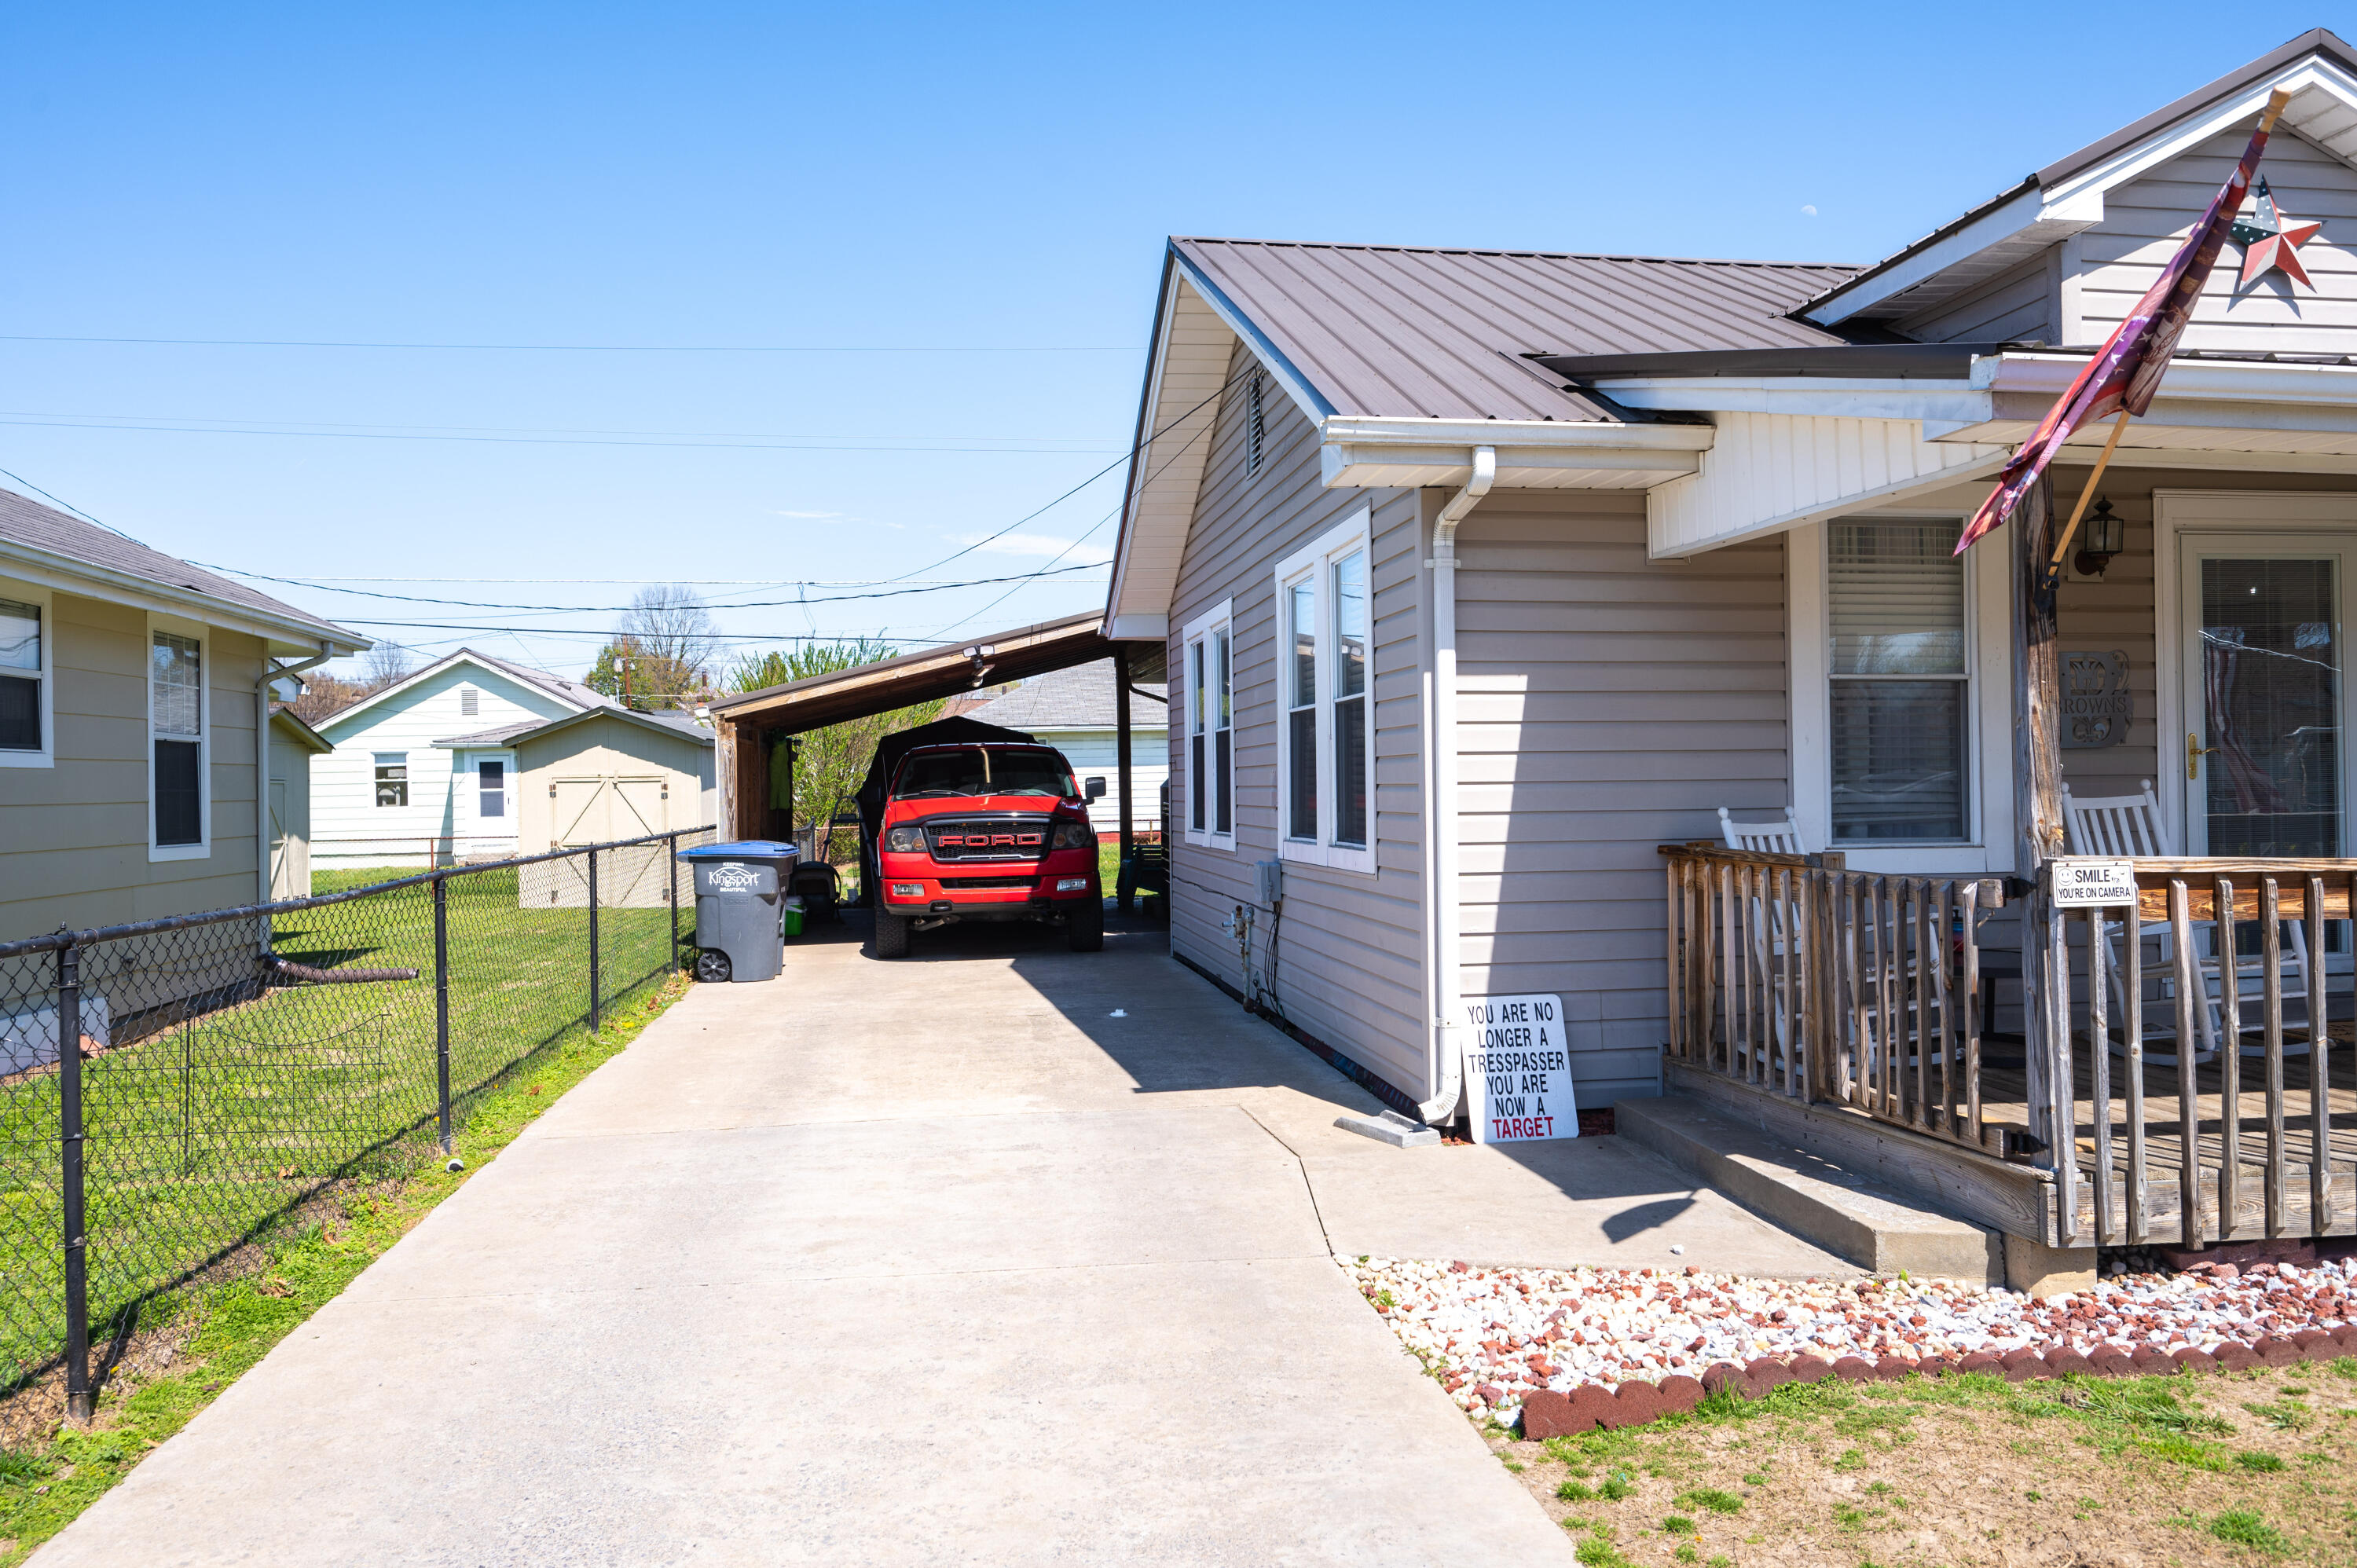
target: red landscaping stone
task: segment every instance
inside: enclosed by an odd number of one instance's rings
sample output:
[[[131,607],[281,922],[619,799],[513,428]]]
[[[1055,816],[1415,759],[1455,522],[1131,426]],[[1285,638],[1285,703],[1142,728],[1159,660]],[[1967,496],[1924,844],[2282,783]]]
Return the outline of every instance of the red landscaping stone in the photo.
[[[1869,1380],[1874,1377],[1874,1364],[1857,1356],[1846,1355],[1834,1361],[1831,1369],[1835,1377],[1852,1382]]]
[[[1886,1355],[1877,1359],[1874,1375],[1878,1380],[1894,1381],[1902,1380],[1910,1373],[1918,1369],[1918,1364],[1897,1355]]]
[[[2105,1376],[2129,1376],[2137,1369],[2131,1352],[2124,1347],[2107,1344],[2098,1348],[2087,1357],[2091,1369],[2096,1373]]]
[[[1748,1363],[1745,1369],[1745,1380],[1750,1390],[1752,1398],[1763,1397],[1774,1389],[1792,1381],[1792,1375],[1787,1367],[1772,1359],[1763,1357]]]
[[[1967,1352],[1957,1363],[1959,1372],[2003,1374],[2004,1369],[2001,1358],[1988,1350]]]
[[[1833,1369],[1831,1363],[1822,1357],[1813,1354],[1804,1353],[1794,1358],[1788,1368],[1793,1381],[1813,1382],[1822,1380],[1832,1375]]]
[[[2178,1369],[2178,1364],[2168,1353],[2149,1345],[2140,1345],[2133,1350],[2131,1357],[2135,1371],[2141,1375],[2169,1375]]]
[[[1613,1391],[1600,1384],[1589,1383],[1576,1387],[1568,1395],[1575,1416],[1585,1420],[1588,1423],[1583,1430],[1601,1425],[1603,1417],[1614,1407]]]
[[[1619,1426],[1635,1426],[1648,1424],[1664,1413],[1664,1406],[1658,1391],[1652,1384],[1633,1380],[1621,1385],[1615,1402]]]
[[[2214,1362],[2220,1369],[2242,1372],[2264,1364],[2259,1355],[2251,1346],[2234,1341],[2227,1341],[2212,1353]]]
[[[2058,1377],[2067,1375],[2088,1375],[2093,1373],[2094,1368],[2087,1356],[2073,1348],[2064,1347],[2048,1352],[2045,1356],[2049,1375]]]
[[[2024,1348],[2006,1353],[2001,1359],[2003,1375],[2012,1381],[2019,1382],[2045,1375],[2046,1368],[2042,1359],[2036,1350]]]
[[[2299,1364],[2306,1359],[2305,1354],[2293,1340],[2280,1336],[2270,1336],[2260,1338],[2252,1348],[2265,1365],[2279,1368]]]
[[[2329,1333],[2317,1328],[2305,1328],[2293,1333],[2289,1337],[2299,1348],[2305,1359],[2329,1359],[2339,1353],[2336,1343]]]
[[[2357,1324],[2350,1324],[2329,1331],[2334,1340],[2341,1348],[2343,1353],[2357,1354]]]
[[[1505,1391],[1502,1387],[1494,1383],[1484,1383],[1476,1387],[1474,1391],[1478,1397],[1494,1405],[1503,1398]]]
[[[1586,1432],[1595,1428],[1593,1414],[1576,1408],[1571,1395],[1541,1390],[1530,1395],[1523,1405],[1522,1427],[1524,1440],[1536,1441]]]
[[[2171,1353],[2171,1357],[2180,1369],[2205,1372],[2217,1369],[2217,1361],[2211,1352],[2199,1347],[2186,1346]]]
[[[1663,1380],[1658,1386],[1658,1392],[1665,1411],[1681,1412],[1692,1411],[1704,1396],[1705,1391],[1701,1382],[1694,1378],[1682,1375],[1674,1375]]]
[[[1750,1397],[1745,1388],[1745,1373],[1742,1368],[1733,1363],[1722,1361],[1713,1365],[1703,1373],[1700,1380],[1706,1393],[1716,1393],[1730,1387],[1746,1397]]]

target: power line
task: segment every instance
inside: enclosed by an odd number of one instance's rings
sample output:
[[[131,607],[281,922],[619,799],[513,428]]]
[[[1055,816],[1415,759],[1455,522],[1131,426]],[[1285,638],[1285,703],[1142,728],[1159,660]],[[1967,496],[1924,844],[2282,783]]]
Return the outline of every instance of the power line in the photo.
[[[144,542],[116,528],[97,519],[51,493],[7,470],[0,467],[0,477],[5,477],[29,490],[53,502],[71,514],[120,537],[146,548]]]
[[[0,426],[337,439],[565,446],[607,447],[648,447],[700,450],[748,450],[791,452],[879,452],[1036,455],[1096,455],[1111,448],[980,446],[784,443],[791,438],[770,441],[594,439],[584,437],[407,434],[385,431],[233,428],[153,424],[127,424],[27,419],[0,419]]]
[[[199,339],[168,338],[0,334],[0,341],[166,346],[239,347],[349,349],[650,353],[936,354],[1143,353],[1144,346],[982,346],[564,344],[307,340]]]
[[[0,410],[0,418],[53,421],[130,422],[167,425],[174,422],[198,425],[261,427],[270,430],[344,432],[349,431],[530,435],[590,435],[688,439],[789,441],[944,441],[952,439],[1071,445],[1080,438],[1039,436],[994,435],[976,433],[842,433],[710,432],[575,427],[490,426],[342,421],[309,421],[278,418],[130,414],[116,413]]]
[[[388,593],[375,590],[331,586],[322,581],[290,578],[192,561],[194,565],[242,577],[292,586],[408,603],[508,610],[582,613],[626,612],[640,607],[634,605],[554,605],[479,601]],[[711,610],[829,604],[1031,581],[1042,576],[1095,569],[1108,563],[1091,562],[1035,572],[992,578],[905,586],[868,593],[856,593],[819,597],[737,602],[703,607]]]

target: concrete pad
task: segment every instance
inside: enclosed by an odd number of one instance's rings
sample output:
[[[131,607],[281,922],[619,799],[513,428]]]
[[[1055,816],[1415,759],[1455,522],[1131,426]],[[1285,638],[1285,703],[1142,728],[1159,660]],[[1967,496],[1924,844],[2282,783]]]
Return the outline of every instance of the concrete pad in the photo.
[[[2004,1278],[2005,1254],[1996,1234],[1936,1211],[1891,1188],[1846,1170],[1823,1156],[1781,1143],[1757,1128],[1712,1114],[1707,1107],[1680,1096],[1621,1101],[1615,1108],[1619,1134],[1660,1154],[1747,1207],[1867,1271],[1996,1283]]]

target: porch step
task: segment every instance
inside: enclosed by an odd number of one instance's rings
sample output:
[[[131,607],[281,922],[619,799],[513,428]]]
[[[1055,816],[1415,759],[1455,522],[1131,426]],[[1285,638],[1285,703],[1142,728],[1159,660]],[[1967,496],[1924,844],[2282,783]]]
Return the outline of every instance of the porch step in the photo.
[[[2005,1276],[2001,1236],[1932,1210],[1892,1187],[1849,1172],[1821,1155],[1780,1142],[1759,1128],[1719,1115],[1692,1098],[1675,1094],[1658,1098],[1619,1099],[1614,1107],[1617,1133],[1677,1163],[1744,1207],[1852,1263],[1875,1272],[2003,1283]]]

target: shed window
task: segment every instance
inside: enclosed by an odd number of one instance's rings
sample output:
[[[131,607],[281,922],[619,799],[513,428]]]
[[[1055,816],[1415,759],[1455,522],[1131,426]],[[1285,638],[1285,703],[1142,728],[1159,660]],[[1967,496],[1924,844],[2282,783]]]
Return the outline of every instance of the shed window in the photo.
[[[1365,509],[1279,566],[1275,587],[1281,647],[1278,685],[1282,714],[1279,733],[1280,856],[1342,868],[1373,872],[1372,794],[1372,695],[1371,511]]]
[[[409,802],[409,784],[406,753],[378,753],[373,756],[375,802],[379,808],[405,807]]]
[[[46,670],[40,605],[0,596],[0,750],[38,753],[44,749],[43,690]]]
[[[152,759],[151,791],[155,848],[201,847],[205,838],[203,646],[197,637],[159,630],[152,634],[149,706]]]
[[[1189,625],[1184,631],[1187,828],[1189,841],[1233,848],[1233,714],[1231,604],[1224,603],[1209,615]]]
[[[1954,521],[1863,521],[1831,524],[1828,542],[1828,600],[1832,824],[1836,842],[1962,842],[1969,837],[1968,800],[1970,683],[1964,573],[1953,552],[1960,528]]]
[[[1246,390],[1245,469],[1247,477],[1256,474],[1262,465],[1265,453],[1265,427],[1264,376],[1256,371],[1248,381]]]

